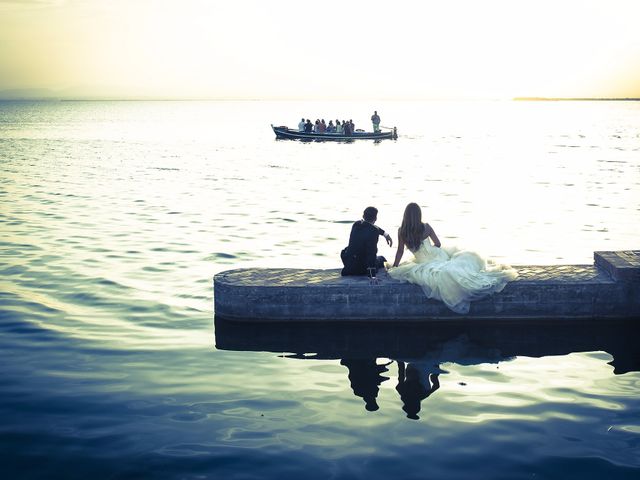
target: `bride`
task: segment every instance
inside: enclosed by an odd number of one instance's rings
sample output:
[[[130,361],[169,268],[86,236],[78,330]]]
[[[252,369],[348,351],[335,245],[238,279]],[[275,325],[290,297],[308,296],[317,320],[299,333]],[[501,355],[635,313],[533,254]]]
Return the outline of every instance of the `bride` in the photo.
[[[387,272],[392,278],[406,281],[421,286],[427,297],[443,301],[454,312],[464,314],[469,312],[470,302],[502,290],[509,281],[517,278],[518,274],[513,268],[507,265],[499,265],[490,260],[485,260],[474,252],[452,248],[441,248],[441,243],[432,227],[427,223],[423,223],[421,209],[416,203],[409,203],[405,210],[401,226],[398,231],[398,243],[394,264]],[[405,246],[414,254],[414,260],[400,265]]]

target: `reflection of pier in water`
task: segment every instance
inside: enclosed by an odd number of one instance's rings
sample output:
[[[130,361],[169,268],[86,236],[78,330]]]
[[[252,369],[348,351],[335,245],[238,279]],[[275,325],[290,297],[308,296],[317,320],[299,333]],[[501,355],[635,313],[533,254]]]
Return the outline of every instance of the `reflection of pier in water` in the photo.
[[[634,319],[557,321],[544,319],[513,322],[480,320],[427,325],[408,322],[316,323],[238,322],[229,321],[216,317],[215,322],[215,345],[220,350],[283,352],[289,353],[292,358],[337,359],[420,359],[428,357],[443,363],[476,364],[506,360],[517,356],[538,357],[570,354],[576,352],[605,351],[614,357],[612,363],[615,375],[640,370],[640,350],[636,347],[640,326]]]

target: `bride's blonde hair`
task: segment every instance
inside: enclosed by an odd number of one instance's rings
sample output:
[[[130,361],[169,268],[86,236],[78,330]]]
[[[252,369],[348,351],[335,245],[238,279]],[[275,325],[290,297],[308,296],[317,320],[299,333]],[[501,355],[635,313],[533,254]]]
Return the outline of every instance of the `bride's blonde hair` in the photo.
[[[411,251],[417,251],[423,239],[424,231],[424,227],[422,221],[422,215],[420,207],[417,204],[412,202],[407,205],[404,212],[402,223],[399,230],[399,236]]]

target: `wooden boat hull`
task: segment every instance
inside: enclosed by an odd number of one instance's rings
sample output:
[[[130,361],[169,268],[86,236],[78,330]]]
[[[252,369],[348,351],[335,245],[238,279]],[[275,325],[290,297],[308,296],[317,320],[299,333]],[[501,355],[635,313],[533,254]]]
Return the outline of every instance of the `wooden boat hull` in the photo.
[[[334,133],[301,132],[298,130],[290,129],[285,126],[277,126],[271,125],[277,139],[297,140],[316,141],[336,141],[371,140],[397,139],[397,132],[395,128],[391,131],[379,132],[355,132],[349,135]]]

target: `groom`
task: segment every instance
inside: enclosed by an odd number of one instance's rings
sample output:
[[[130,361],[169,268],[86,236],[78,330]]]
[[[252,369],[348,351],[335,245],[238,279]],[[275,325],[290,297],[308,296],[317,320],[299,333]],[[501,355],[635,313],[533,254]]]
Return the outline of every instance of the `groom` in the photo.
[[[378,210],[374,207],[367,207],[364,211],[362,220],[356,221],[352,226],[348,246],[341,251],[341,257],[344,267],[341,272],[341,276],[358,275],[365,275],[370,274],[374,276],[378,269],[383,268],[386,259],[381,256],[377,256],[377,244],[379,235],[383,235],[389,246],[392,246],[392,240],[389,234],[379,227],[374,225],[377,219]]]

